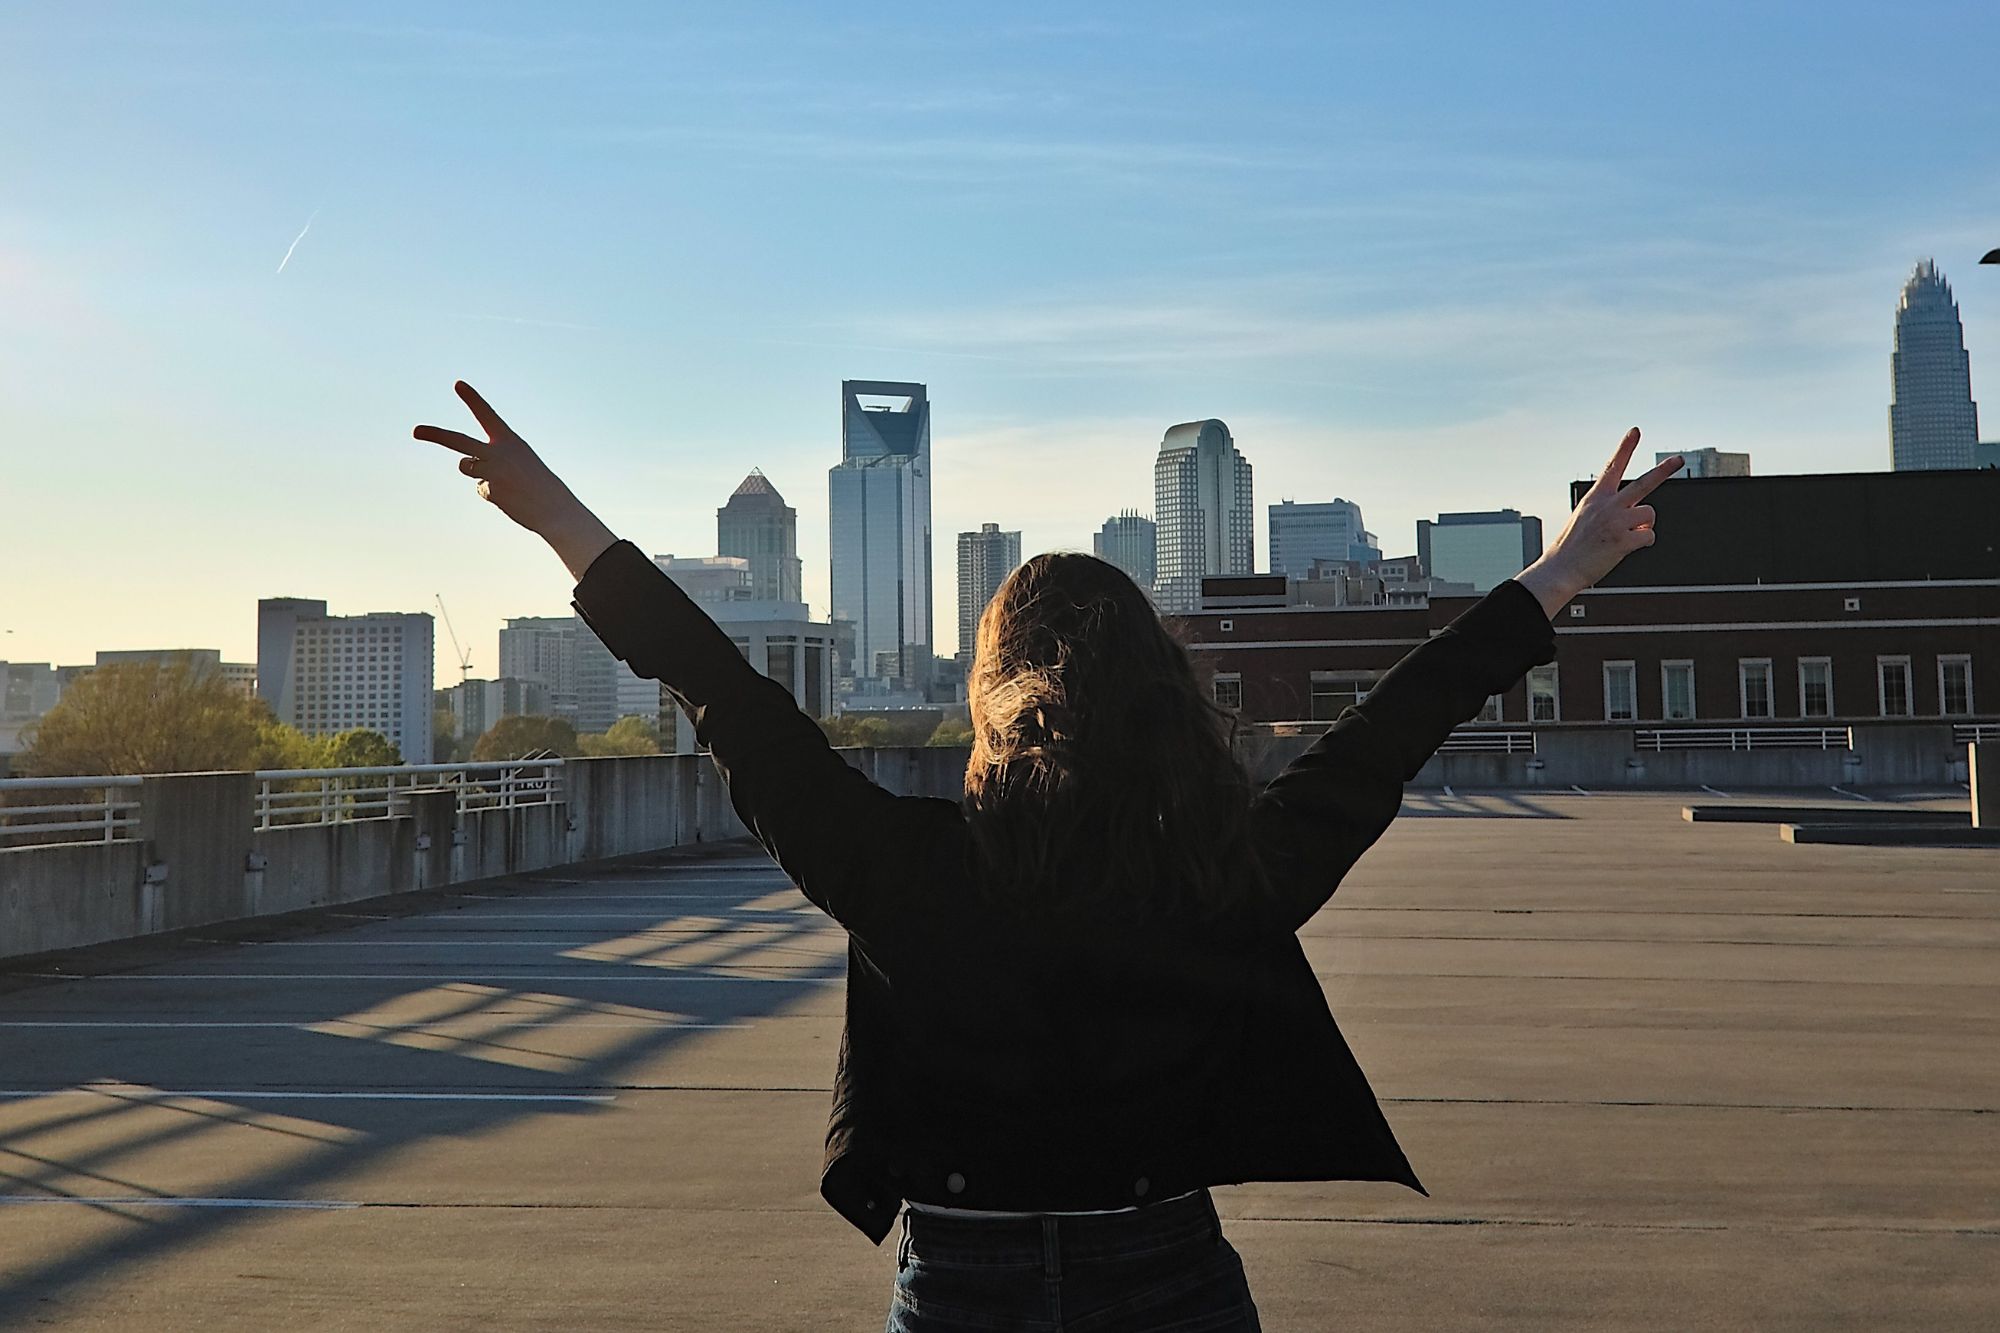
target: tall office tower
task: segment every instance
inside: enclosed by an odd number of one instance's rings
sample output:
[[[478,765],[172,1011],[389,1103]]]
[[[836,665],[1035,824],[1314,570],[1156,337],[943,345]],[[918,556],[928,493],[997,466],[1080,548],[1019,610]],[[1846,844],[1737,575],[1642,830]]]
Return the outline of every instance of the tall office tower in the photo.
[[[432,755],[434,621],[428,613],[373,613],[349,616],[328,615],[324,600],[277,598],[259,600],[257,694],[270,703],[278,719],[309,735],[332,734],[356,728],[375,730],[395,745],[407,764],[429,763]]]
[[[1746,477],[1751,475],[1751,456],[1747,453],[1722,452],[1711,447],[1692,450],[1674,451],[1655,451],[1655,465],[1662,463],[1679,451],[1684,460],[1684,467],[1673,475],[1678,478]]]
[[[1154,522],[1138,514],[1136,510],[1127,509],[1115,516],[1107,519],[1098,533],[1093,535],[1093,554],[1124,570],[1150,597],[1156,577],[1156,530]]]
[[[629,680],[637,680],[578,617],[523,617],[509,619],[499,635],[499,675],[536,683],[544,689],[548,714],[570,721],[579,733],[602,733],[623,715],[621,704],[629,704]]]
[[[1889,410],[1893,471],[1971,468],[1978,442],[1977,410],[1970,393],[1969,364],[1959,312],[1949,285],[1930,259],[1919,262],[1903,290],[1896,315],[1892,369],[1892,401]]]
[[[1163,613],[1190,613],[1199,609],[1202,576],[1255,572],[1252,467],[1236,447],[1225,423],[1211,419],[1174,425],[1166,432],[1155,463],[1156,574],[1154,600]]]
[[[717,550],[721,556],[743,558],[749,562],[752,595],[756,600],[802,601],[802,563],[797,553],[796,530],[797,514],[760,470],[753,469],[717,514],[718,536]]]
[[[1374,534],[1366,531],[1359,504],[1336,497],[1332,502],[1299,504],[1288,499],[1268,507],[1270,543],[1269,572],[1304,577],[1311,569],[1314,561],[1380,560],[1381,550]]]
[[[1424,573],[1434,581],[1467,584],[1481,594],[1519,573],[1541,555],[1543,547],[1540,519],[1510,508],[1497,511],[1446,513],[1434,520],[1417,520],[1418,561]]]
[[[969,664],[973,656],[979,619],[1006,576],[1021,563],[1021,535],[1019,531],[1003,532],[996,523],[984,523],[978,532],[960,532],[957,538],[958,634],[957,658]]]
[[[841,387],[843,460],[829,471],[831,608],[834,620],[854,623],[853,667],[857,693],[923,692],[930,684],[934,646],[930,476],[931,412],[924,384],[844,380]]]

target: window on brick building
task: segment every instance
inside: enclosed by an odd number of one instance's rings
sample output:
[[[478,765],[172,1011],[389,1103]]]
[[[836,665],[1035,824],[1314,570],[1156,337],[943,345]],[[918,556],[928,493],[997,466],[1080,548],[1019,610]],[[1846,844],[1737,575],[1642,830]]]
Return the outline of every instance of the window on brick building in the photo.
[[[1878,678],[1878,712],[1883,717],[1906,717],[1912,714],[1910,659],[1906,656],[1881,656],[1877,658]]]
[[[1557,666],[1551,663],[1532,667],[1527,676],[1527,689],[1529,704],[1529,721],[1559,721],[1558,683]]]
[[[1773,717],[1772,690],[1772,665],[1770,659],[1739,659],[1739,692],[1741,717],[1745,719],[1767,719]]]
[[[1213,701],[1220,707],[1234,711],[1242,709],[1242,684],[1240,675],[1232,673],[1218,673],[1213,680]]]
[[[1687,660],[1662,662],[1662,681],[1663,717],[1668,720],[1692,720],[1696,715],[1694,676],[1694,664]]]
[[[1606,721],[1623,721],[1636,719],[1636,663],[1629,661],[1607,661],[1603,666],[1605,717]]]
[[[1831,661],[1825,657],[1800,658],[1799,669],[1801,716],[1808,718],[1832,716]]]
[[[1938,659],[1940,711],[1945,715],[1970,715],[1974,710],[1970,656],[1962,654],[1941,655]]]
[[[1311,719],[1317,720],[1335,721],[1344,709],[1363,700],[1374,682],[1374,676],[1347,672],[1316,671],[1311,673]]]

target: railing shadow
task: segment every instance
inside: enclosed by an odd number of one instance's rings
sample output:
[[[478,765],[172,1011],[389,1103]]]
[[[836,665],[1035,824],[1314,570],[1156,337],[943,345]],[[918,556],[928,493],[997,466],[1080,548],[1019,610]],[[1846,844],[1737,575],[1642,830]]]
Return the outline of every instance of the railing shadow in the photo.
[[[489,1132],[540,1114],[602,1115],[631,1070],[716,1027],[777,1016],[845,977],[844,940],[826,941],[825,922],[755,849],[705,858],[664,857],[657,866],[586,878],[567,890],[526,877],[458,912],[432,913],[294,940],[185,952],[139,971],[25,989],[0,997],[0,1229],[36,1227],[41,1208],[85,1208],[118,1220],[119,1230],[29,1262],[0,1260],[0,1323],[127,1266],[210,1240],[273,1206],[346,1207],[337,1183],[374,1161],[428,1143]],[[230,1153],[248,1159],[196,1196],[148,1166],[147,1156],[193,1143],[214,1131],[259,1134]],[[506,908],[589,904],[588,894],[649,884],[663,892],[634,899],[628,922],[618,916],[553,918],[529,940]],[[669,898],[676,878],[743,881],[705,885],[702,898]],[[497,937],[455,952],[449,941],[480,930]],[[293,971],[304,975],[281,990],[274,980]],[[762,901],[789,892],[784,911]]]

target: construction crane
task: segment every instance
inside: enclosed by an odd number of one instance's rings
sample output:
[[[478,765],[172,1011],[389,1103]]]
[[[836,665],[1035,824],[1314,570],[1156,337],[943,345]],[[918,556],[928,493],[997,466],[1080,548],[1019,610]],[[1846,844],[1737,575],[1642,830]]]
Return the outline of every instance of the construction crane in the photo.
[[[469,678],[472,662],[471,654],[460,646],[444,603],[440,594],[434,594],[434,598],[447,629],[461,673],[461,685]]]

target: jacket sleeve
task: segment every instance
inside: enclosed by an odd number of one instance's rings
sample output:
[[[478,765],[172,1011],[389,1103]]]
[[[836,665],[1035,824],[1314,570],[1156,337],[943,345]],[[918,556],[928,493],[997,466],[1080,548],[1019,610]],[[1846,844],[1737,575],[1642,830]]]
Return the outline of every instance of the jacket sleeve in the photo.
[[[619,541],[595,560],[575,589],[573,607],[611,652],[640,676],[660,680],[693,720],[699,740],[709,751],[745,824],[811,901],[857,934],[871,912],[868,866],[885,847],[902,846],[914,802],[892,795],[847,764],[785,688],[751,668],[733,642],[672,580],[629,541]]]
[[[1287,929],[1296,930],[1328,900],[1347,871],[1387,828],[1400,809],[1403,789],[1456,727],[1478,714],[1488,697],[1511,688],[1531,667],[1554,660],[1554,628],[1535,595],[1511,578],[1498,585],[1444,629],[1408,653],[1355,705],[1346,708],[1325,734],[1267,785],[1252,804],[1252,835]]]

